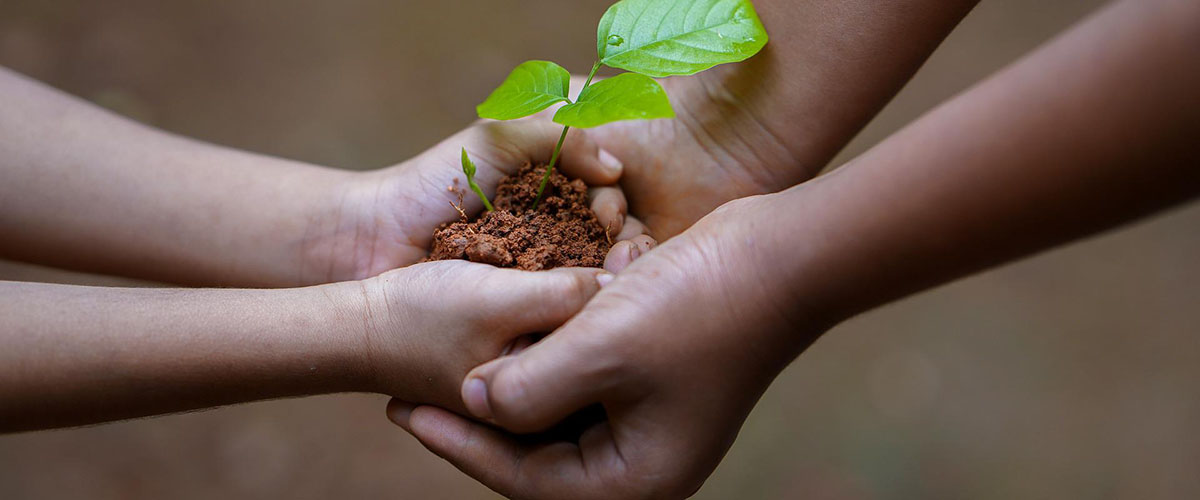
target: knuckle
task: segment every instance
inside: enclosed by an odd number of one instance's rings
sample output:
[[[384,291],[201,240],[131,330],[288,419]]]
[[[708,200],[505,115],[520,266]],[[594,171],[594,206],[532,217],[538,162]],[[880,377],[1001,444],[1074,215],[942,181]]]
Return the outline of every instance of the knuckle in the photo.
[[[562,281],[559,287],[558,294],[563,300],[564,307],[568,309],[564,314],[573,314],[594,295],[598,287],[594,273],[590,271],[580,270],[573,270],[569,272],[563,272],[566,276]]]
[[[489,393],[490,404],[497,422],[514,432],[520,432],[531,425],[528,416],[531,413],[522,406],[529,400],[531,381],[527,372],[516,363],[512,363],[507,367],[494,375]]]

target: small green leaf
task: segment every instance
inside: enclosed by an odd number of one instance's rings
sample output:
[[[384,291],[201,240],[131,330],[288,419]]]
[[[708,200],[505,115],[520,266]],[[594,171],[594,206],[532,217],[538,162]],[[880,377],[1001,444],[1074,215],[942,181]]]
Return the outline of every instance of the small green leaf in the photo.
[[[493,91],[483,103],[477,106],[477,112],[480,117],[501,120],[509,120],[532,115],[558,102],[569,102],[568,94],[570,75],[565,69],[555,63],[544,61],[527,61],[516,67],[498,88]]]
[[[666,118],[671,118],[675,116],[666,93],[656,81],[644,75],[633,73],[624,73],[617,76],[596,82],[583,90],[575,103],[564,106],[556,112],[553,121],[563,125],[584,128],[594,127],[619,120]]]
[[[463,146],[461,157],[462,169],[467,179],[469,188],[479,197],[484,205],[486,210],[490,212],[495,210],[494,208],[482,190],[474,180],[474,176],[476,172],[476,166],[470,159],[464,147]]]
[[[470,159],[464,147],[462,150],[461,157],[462,169],[469,182],[472,180],[476,172],[476,166]]]
[[[768,36],[750,0],[621,0],[609,8],[600,21],[597,36],[598,57],[603,64],[655,77],[693,74],[719,64],[742,61],[756,54],[768,42]]]

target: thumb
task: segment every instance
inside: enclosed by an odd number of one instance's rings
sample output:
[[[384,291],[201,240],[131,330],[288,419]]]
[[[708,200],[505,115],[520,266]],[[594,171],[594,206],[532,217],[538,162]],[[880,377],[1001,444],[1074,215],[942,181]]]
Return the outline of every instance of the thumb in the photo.
[[[478,367],[468,374],[462,388],[462,396],[467,409],[476,417],[490,421],[514,433],[531,433],[546,430],[581,409],[602,401],[602,396],[615,385],[616,364],[611,356],[597,352],[590,352],[585,346],[577,344],[571,340],[581,336],[565,331],[568,326],[518,354],[500,358]],[[573,320],[574,325],[582,322]]]

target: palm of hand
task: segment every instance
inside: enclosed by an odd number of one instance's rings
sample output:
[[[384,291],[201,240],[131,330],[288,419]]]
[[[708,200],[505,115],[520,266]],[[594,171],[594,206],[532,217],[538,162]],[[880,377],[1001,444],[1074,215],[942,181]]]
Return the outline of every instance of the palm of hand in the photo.
[[[394,421],[417,436],[428,448],[499,492],[524,498],[673,498],[689,496],[716,467],[754,403],[783,366],[822,329],[820,323],[803,320],[804,312],[788,309],[750,264],[763,256],[746,254],[746,240],[762,234],[768,224],[754,215],[770,209],[759,196],[732,202],[632,264],[562,328],[529,349],[475,368],[464,387],[464,399],[471,413],[517,433],[542,431],[580,408],[602,403],[609,418],[586,431],[576,443],[528,444],[494,429],[432,407],[415,408],[395,401],[389,410]],[[486,381],[485,393],[471,389],[475,378]]]
[[[325,282],[361,279],[415,263],[427,255],[434,231],[439,225],[461,218],[459,207],[469,216],[482,210],[482,202],[468,190],[459,162],[460,148],[465,147],[478,167],[475,179],[485,192],[492,193],[503,177],[517,171],[525,162],[546,163],[561,130],[551,122],[540,120],[520,120],[511,122],[482,121],[450,137],[414,158],[393,167],[357,175],[344,186],[334,189],[333,213],[321,220],[312,222],[301,251],[309,264],[303,272],[316,278],[308,281]],[[560,164],[562,172],[596,187],[614,183],[621,174],[620,167],[613,168],[601,160],[596,144],[582,134],[572,134],[565,144]],[[601,187],[593,200],[593,207],[602,223],[618,232],[623,224],[626,202],[618,189]]]
[[[727,74],[719,68],[703,75],[665,79],[661,84],[670,96],[678,118],[669,120],[619,122],[591,130],[590,134],[600,146],[620,159],[626,165],[621,185],[629,201],[630,212],[644,223],[652,236],[661,241],[681,232],[723,203],[746,196],[777,191],[809,178],[816,171],[801,166],[789,149],[770,132],[742,91],[734,91],[720,80]],[[573,81],[572,88],[579,88],[581,82]],[[742,78],[749,77],[743,68]]]

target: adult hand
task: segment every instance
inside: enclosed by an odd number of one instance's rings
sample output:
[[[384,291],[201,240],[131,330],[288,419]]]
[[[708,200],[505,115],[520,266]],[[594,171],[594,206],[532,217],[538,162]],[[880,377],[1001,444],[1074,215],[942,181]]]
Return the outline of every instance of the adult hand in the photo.
[[[624,162],[625,172],[620,182],[629,200],[630,211],[647,226],[649,234],[662,241],[679,233],[721,204],[745,196],[776,192],[814,177],[906,82],[977,0],[911,0],[883,3],[858,0],[754,0],[755,6],[771,38],[762,52],[745,62],[720,66],[693,76],[661,79],[676,112],[677,119],[615,123],[588,131],[598,144]],[[572,89],[578,92],[584,79],[574,79]]]
[[[388,415],[434,452],[502,494],[519,498],[680,498],[694,492],[717,465],[749,411],[776,374],[823,329],[824,323],[797,307],[771,287],[779,281],[760,275],[761,249],[754,242],[770,232],[771,195],[737,200],[708,215],[692,228],[636,260],[561,329],[521,353],[496,360],[471,371],[464,384],[463,397],[472,415],[517,433],[543,431],[581,408],[599,404],[607,411],[607,420],[585,431],[577,443],[530,444],[497,429],[431,406],[416,407],[393,400]]]
[[[529,444],[435,408],[392,405],[391,417],[434,451],[503,494],[525,498],[614,498],[681,497],[693,492],[715,466],[754,402],[778,371],[825,328],[837,320],[954,279],[1094,233],[1196,197],[1200,192],[1199,159],[1188,126],[1200,123],[1200,107],[1179,105],[1200,82],[1200,64],[1194,56],[1200,34],[1200,4],[1166,1],[1113,3],[1030,56],[926,115],[835,173],[781,193],[733,201],[630,265],[560,330],[522,353],[483,365],[466,376],[462,398],[472,414],[516,433],[536,432],[580,409],[602,404],[608,420],[587,430],[576,443]],[[1113,50],[1097,52],[1095,46],[1107,40],[1120,40]],[[1052,69],[1077,68],[1063,76]]]

